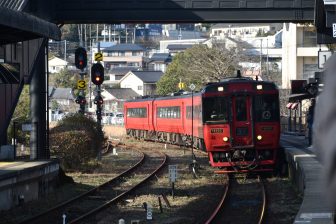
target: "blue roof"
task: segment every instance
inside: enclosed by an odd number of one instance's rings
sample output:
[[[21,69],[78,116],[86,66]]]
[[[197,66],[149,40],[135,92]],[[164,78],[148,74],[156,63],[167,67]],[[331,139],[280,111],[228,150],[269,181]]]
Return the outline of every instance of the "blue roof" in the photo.
[[[118,44],[114,45],[110,47],[103,49],[104,52],[122,51],[145,51],[145,49],[143,47],[136,44]]]

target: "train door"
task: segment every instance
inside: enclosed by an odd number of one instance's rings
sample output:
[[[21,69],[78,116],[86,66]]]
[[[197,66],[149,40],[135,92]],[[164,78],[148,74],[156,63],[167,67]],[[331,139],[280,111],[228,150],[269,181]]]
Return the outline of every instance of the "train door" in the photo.
[[[253,132],[252,123],[253,125],[252,119],[251,106],[252,100],[251,96],[245,95],[237,95],[232,97],[232,121],[231,119],[232,125],[231,133],[232,139],[232,143],[233,147],[243,146],[245,147],[249,147],[253,146],[253,135],[252,130]]]

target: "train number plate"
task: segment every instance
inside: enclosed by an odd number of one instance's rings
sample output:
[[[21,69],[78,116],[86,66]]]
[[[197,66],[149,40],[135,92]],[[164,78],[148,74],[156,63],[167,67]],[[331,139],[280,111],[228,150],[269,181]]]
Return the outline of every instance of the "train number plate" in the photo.
[[[223,129],[221,128],[213,128],[212,130],[211,128],[211,133],[223,133]]]
[[[263,131],[272,131],[273,129],[273,127],[271,126],[265,126],[261,128]]]

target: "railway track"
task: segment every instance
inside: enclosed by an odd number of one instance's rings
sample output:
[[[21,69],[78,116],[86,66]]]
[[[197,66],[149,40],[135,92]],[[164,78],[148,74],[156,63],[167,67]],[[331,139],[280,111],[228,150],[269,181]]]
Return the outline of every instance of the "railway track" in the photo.
[[[258,224],[262,224],[264,220],[265,211],[266,207],[266,196],[265,187],[263,182],[258,175],[257,182],[253,182],[246,184],[238,184],[237,179],[232,179],[226,178],[228,180],[223,192],[223,195],[218,205],[214,211],[209,218],[205,223],[208,224],[227,224],[231,223],[238,224],[254,223]]]
[[[114,204],[124,197],[125,197],[150,178],[163,167],[167,159],[166,155],[159,152],[153,152],[147,153],[148,152],[141,154],[143,155],[140,161],[116,177],[99,186],[92,189],[80,195],[35,216],[23,221],[22,223],[32,223],[36,224],[41,223],[61,223],[63,214],[66,214],[66,223],[77,223],[89,220],[93,218],[94,219],[95,214]],[[144,177],[134,183],[130,183],[131,180],[140,176]]]

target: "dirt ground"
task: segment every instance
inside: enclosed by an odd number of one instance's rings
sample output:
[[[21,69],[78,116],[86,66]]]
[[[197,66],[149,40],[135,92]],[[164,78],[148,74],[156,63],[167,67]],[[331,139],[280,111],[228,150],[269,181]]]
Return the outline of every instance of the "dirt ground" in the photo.
[[[121,144],[116,146],[118,152],[118,156],[112,155],[107,155],[104,160],[104,164],[100,168],[88,173],[67,173],[74,178],[75,182],[62,185],[52,194],[37,201],[28,203],[23,206],[4,212],[0,212],[1,218],[0,223],[17,223],[17,221],[32,214],[38,213],[61,202],[97,185],[116,175],[136,161],[138,156],[135,154],[133,149],[144,149],[159,150],[167,154],[169,158],[167,165],[177,165],[177,180],[174,185],[174,197],[172,194],[172,185],[169,180],[168,166],[149,184],[145,185],[134,194],[129,196],[126,200],[121,201],[117,206],[113,206],[96,216],[96,221],[93,223],[118,223],[118,219],[123,219],[128,223],[135,223],[176,224],[185,224],[204,223],[210,213],[216,206],[222,195],[225,182],[223,176],[214,174],[214,168],[209,166],[207,155],[195,151],[200,168],[196,179],[189,168],[191,161],[191,151],[187,149],[177,146],[161,144],[157,143],[140,141],[125,137],[125,128],[118,126],[104,126],[103,128],[106,136],[114,142],[118,142]],[[265,223],[278,223],[283,224],[292,223],[301,204],[302,198],[297,194],[290,181],[286,178],[271,177],[266,179],[266,188],[268,196],[268,202],[266,213],[266,219]],[[152,208],[152,220],[147,220],[144,205],[150,205]],[[242,185],[249,182],[240,181]],[[230,222],[235,223],[234,219]]]

